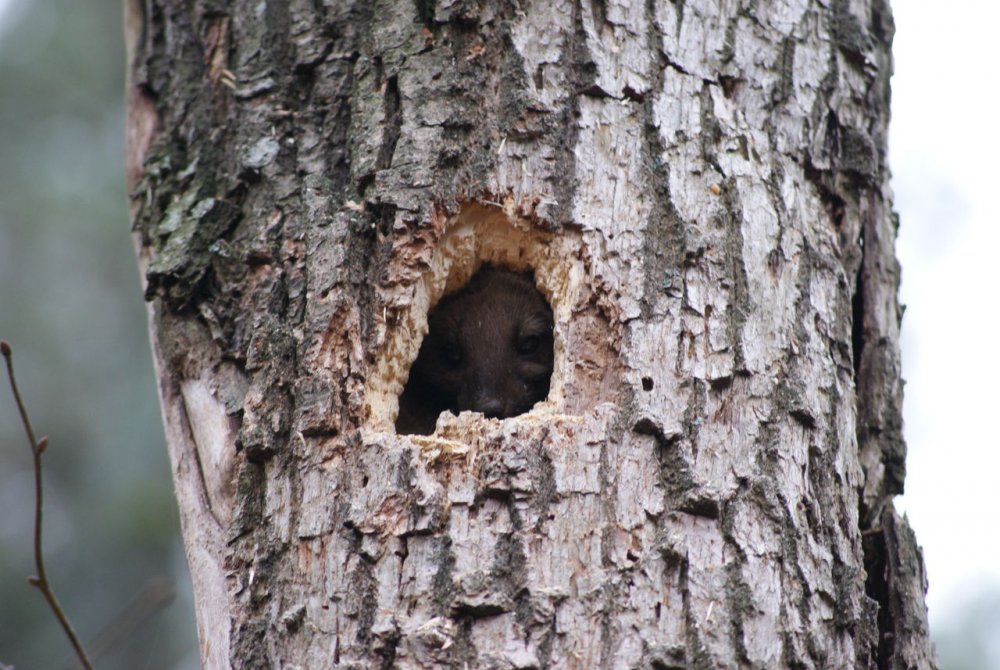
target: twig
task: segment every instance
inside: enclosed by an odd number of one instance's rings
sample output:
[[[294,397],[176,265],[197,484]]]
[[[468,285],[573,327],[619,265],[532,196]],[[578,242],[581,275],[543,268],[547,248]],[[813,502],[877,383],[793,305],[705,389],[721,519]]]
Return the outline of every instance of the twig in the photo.
[[[87,670],[92,670],[92,665],[81,643],[50,586],[46,575],[42,547],[43,494],[42,483],[42,468],[41,457],[48,444],[48,438],[44,436],[40,440],[36,440],[27,412],[17,387],[12,360],[12,349],[7,341],[0,340],[0,351],[5,359],[9,381],[32,451],[35,481],[35,508],[34,551],[37,574],[28,578],[28,582],[40,590],[62,627],[83,667]]]

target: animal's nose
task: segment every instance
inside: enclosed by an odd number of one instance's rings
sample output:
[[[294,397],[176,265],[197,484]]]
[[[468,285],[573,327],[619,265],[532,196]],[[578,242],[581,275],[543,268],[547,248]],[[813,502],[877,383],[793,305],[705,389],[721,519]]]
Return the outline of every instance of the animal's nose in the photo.
[[[500,398],[482,398],[476,405],[473,411],[482,412],[486,418],[503,418],[504,414],[504,408]]]

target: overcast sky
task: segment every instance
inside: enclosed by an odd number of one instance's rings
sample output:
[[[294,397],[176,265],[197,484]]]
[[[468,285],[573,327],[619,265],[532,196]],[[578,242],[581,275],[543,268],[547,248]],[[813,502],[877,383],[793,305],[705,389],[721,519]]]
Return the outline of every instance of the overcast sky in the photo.
[[[900,226],[897,252],[903,267],[902,301],[907,305],[903,326],[903,366],[907,385],[904,405],[905,431],[909,447],[906,493],[896,506],[907,513],[924,549],[930,583],[928,602],[932,624],[945,621],[954,606],[990,586],[1000,590],[1000,471],[1000,432],[997,427],[1000,327],[997,316],[1000,267],[1000,229],[997,212],[1000,171],[991,160],[1000,155],[997,103],[1000,59],[997,54],[1000,4],[986,0],[955,0],[946,4],[924,0],[893,0],[896,28],[890,156]]]

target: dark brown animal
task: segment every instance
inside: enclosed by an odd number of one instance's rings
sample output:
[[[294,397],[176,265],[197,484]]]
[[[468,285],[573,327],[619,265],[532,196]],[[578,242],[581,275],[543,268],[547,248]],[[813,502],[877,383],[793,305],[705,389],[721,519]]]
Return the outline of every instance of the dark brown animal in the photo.
[[[483,413],[486,417],[505,418],[524,413],[548,395],[553,363],[553,318],[551,308],[535,286],[531,273],[519,273],[486,265],[477,272],[465,287],[442,300],[428,316],[429,331],[411,368],[408,381],[399,399],[400,409],[395,430],[401,434],[429,434],[433,432],[438,415],[446,410],[456,414],[466,410]]]

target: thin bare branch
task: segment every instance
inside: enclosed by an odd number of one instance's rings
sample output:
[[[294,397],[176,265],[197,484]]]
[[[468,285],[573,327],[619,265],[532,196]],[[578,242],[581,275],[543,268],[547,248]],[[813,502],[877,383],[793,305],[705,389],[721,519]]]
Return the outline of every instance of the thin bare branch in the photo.
[[[34,553],[37,574],[28,578],[28,582],[40,590],[62,627],[83,667],[87,670],[91,670],[92,666],[84,648],[50,586],[46,574],[44,562],[42,540],[43,504],[42,468],[41,457],[48,444],[47,436],[37,440],[28,415],[17,386],[12,361],[12,349],[7,341],[0,340],[0,351],[5,359],[8,376],[17,407],[30,444],[33,459],[35,482],[35,508]]]

